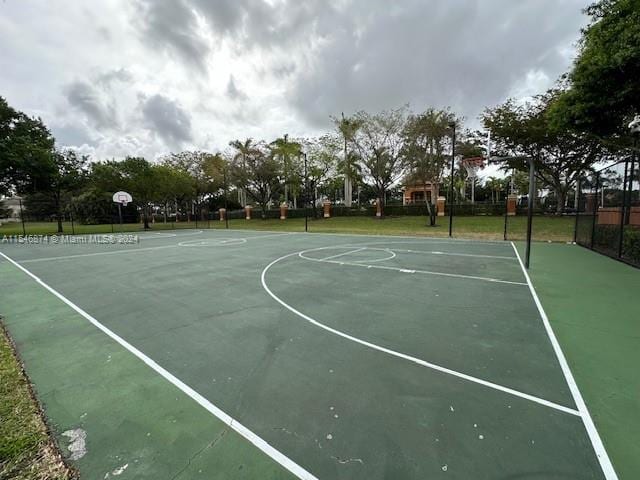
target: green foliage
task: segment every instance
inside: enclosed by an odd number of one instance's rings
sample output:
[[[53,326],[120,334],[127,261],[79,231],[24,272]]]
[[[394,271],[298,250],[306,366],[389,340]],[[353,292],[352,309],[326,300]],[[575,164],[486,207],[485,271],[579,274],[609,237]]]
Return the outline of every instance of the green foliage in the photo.
[[[10,107],[4,98],[0,97],[0,194],[33,192],[48,187],[48,179],[52,172],[51,156],[53,151],[54,141],[49,131],[39,118],[32,118]]]
[[[256,148],[249,154],[232,162],[229,169],[230,179],[237,186],[245,191],[249,197],[261,207],[262,215],[266,215],[267,208],[270,202],[278,199],[282,184],[282,164],[271,155],[264,145],[256,145]]]
[[[353,144],[358,155],[359,167],[365,180],[371,183],[375,189],[378,197],[383,204],[386,196],[386,191],[401,178],[405,170],[402,153],[404,131],[407,115],[407,106],[398,109],[383,111],[373,115],[363,111],[358,112],[355,117],[359,125],[353,140]]]
[[[569,86],[568,90],[562,94],[553,111],[554,122],[567,124],[577,130],[590,132],[604,137],[619,134],[627,135],[626,125],[640,110],[640,20],[640,0],[600,0],[587,7],[586,13],[591,16],[591,22],[583,31],[579,54],[567,79]]]
[[[532,102],[520,104],[510,100],[492,109],[487,109],[483,116],[484,126],[490,130],[497,149],[497,155],[503,157],[503,167],[524,171],[528,170],[529,159],[533,158],[536,162],[536,178],[539,183],[538,187],[552,189],[558,200],[558,213],[562,213],[567,192],[572,188],[580,174],[586,171],[597,161],[602,160],[606,152],[604,146],[594,137],[588,134],[573,131],[552,122],[549,112],[551,108],[562,94],[560,90],[551,90],[542,95],[536,96]]]

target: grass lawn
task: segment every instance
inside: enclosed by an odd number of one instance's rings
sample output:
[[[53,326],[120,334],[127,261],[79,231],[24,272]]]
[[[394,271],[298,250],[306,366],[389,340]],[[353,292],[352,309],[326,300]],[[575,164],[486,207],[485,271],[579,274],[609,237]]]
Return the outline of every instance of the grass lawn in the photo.
[[[60,480],[74,478],[71,471],[62,461],[59,453],[48,434],[37,405],[31,394],[27,380],[14,353],[5,331],[0,325],[0,478],[21,480],[60,479]]]
[[[326,219],[309,220],[309,231],[329,233],[358,233],[362,234],[448,236],[449,217],[438,217],[437,227],[426,227],[426,217],[409,216],[387,217],[382,220],[371,217],[359,217],[338,217]],[[490,216],[469,216],[465,217],[454,217],[453,228],[453,236],[465,238],[503,239],[504,225],[504,217]],[[533,239],[548,241],[572,241],[575,219],[571,217],[534,217]],[[290,231],[304,231],[304,218],[283,221],[275,219],[271,220],[229,220],[229,227],[235,229],[256,229]],[[508,218],[508,240],[523,240],[526,235],[526,216]]]
[[[437,227],[426,227],[426,217],[410,216],[387,217],[382,220],[373,217],[351,216],[325,219],[309,220],[309,231],[328,233],[358,233],[362,234],[448,236],[449,217],[438,217]],[[504,216],[467,216],[454,218],[453,227],[453,236],[463,238],[502,239],[504,230]],[[564,242],[573,240],[575,217],[541,217],[534,217],[533,235],[535,240]],[[282,221],[278,219],[256,220],[233,219],[229,221],[229,227],[235,229],[273,230],[280,231],[304,231],[304,217]],[[213,221],[207,222],[183,222],[175,224],[152,223],[152,230],[191,228],[224,228],[224,222]],[[507,239],[512,240],[520,240],[526,237],[526,216],[517,216],[508,218]],[[26,234],[55,234],[57,225],[51,222],[26,223]],[[105,225],[74,225],[75,233],[112,233],[112,227],[109,223]],[[22,234],[22,226],[19,222],[0,226],[0,240],[3,235]],[[124,224],[121,231],[142,231],[142,224]],[[64,223],[64,233],[72,233],[71,223]],[[114,231],[120,231],[120,225],[114,225]]]

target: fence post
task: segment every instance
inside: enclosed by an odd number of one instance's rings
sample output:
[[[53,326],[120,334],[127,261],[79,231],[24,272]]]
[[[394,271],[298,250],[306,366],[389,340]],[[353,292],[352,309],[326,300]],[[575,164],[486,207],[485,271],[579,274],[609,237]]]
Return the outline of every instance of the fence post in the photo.
[[[21,198],[19,198],[20,217],[21,219],[23,234],[23,236],[26,236],[26,232],[24,216]]]
[[[505,198],[505,205],[504,220],[504,224],[503,241],[507,241],[508,234],[507,236],[508,222],[508,209],[509,199],[507,195]]]
[[[534,158],[530,156],[529,163],[529,182],[527,222],[526,248],[525,257],[525,265],[528,270],[530,264],[530,258],[532,234],[533,209],[534,205],[535,185],[535,167]]]
[[[624,230],[626,214],[627,202],[627,192],[628,170],[629,165],[628,161],[625,161],[624,177],[623,184],[622,200],[620,220],[620,229],[618,241],[618,258],[622,257]]]
[[[577,239],[578,221],[580,206],[580,197],[581,179],[579,176],[576,183],[576,191],[577,201],[575,206],[576,210],[575,214],[576,216],[574,225],[574,229],[573,244],[577,243]]]
[[[592,230],[591,234],[590,247],[592,250],[594,247],[594,239],[596,223],[596,219],[599,207],[599,196],[598,198],[600,183],[600,173],[596,173],[596,182],[595,195],[593,209]]]

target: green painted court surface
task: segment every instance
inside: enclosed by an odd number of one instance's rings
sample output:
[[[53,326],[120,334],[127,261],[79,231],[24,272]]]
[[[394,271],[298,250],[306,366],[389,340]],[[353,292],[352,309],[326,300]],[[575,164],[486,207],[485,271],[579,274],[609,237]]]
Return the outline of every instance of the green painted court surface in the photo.
[[[320,478],[325,479],[478,478],[614,478],[576,389],[572,389],[531,289],[511,243],[414,238],[207,230],[141,234],[137,245],[2,245],[0,249],[10,259],[0,258],[0,298],[2,312],[61,445],[69,444],[64,431],[80,429],[86,437],[86,453],[74,463],[85,478]]]

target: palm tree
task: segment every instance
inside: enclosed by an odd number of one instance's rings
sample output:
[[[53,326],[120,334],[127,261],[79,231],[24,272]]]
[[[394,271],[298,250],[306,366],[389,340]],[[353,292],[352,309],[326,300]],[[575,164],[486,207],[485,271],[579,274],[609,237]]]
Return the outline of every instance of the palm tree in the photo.
[[[344,195],[346,207],[351,207],[353,182],[354,177],[352,175],[353,168],[351,164],[352,157],[348,151],[348,144],[352,142],[357,132],[360,127],[360,123],[358,119],[354,117],[345,117],[343,112],[340,119],[332,118],[338,131],[343,138],[344,142],[344,154],[342,166],[345,176]]]
[[[278,138],[270,144],[271,154],[275,157],[279,157],[282,164],[282,168],[284,179],[284,202],[288,203],[289,184],[290,184],[294,171],[291,160],[300,155],[301,145],[297,142],[288,142],[288,134],[285,134],[282,138]]]
[[[228,144],[237,151],[233,157],[233,161],[241,161],[244,168],[246,168],[247,158],[257,152],[257,147],[252,138],[247,138],[244,142],[237,140],[232,141]],[[239,188],[238,190],[239,198],[239,202],[243,207],[246,206],[247,200],[246,190]]]

